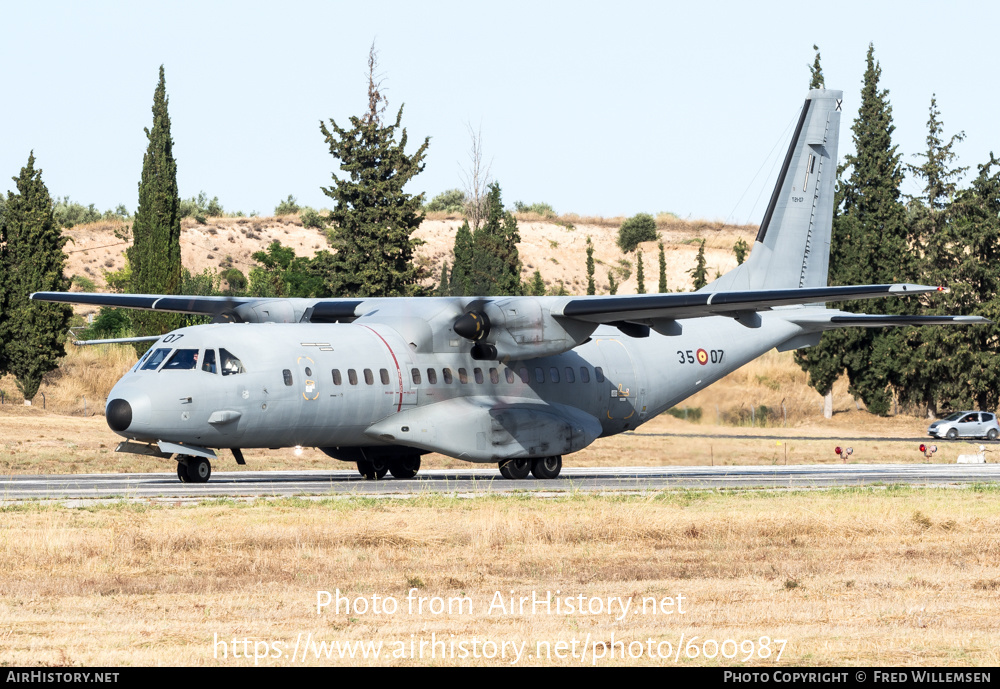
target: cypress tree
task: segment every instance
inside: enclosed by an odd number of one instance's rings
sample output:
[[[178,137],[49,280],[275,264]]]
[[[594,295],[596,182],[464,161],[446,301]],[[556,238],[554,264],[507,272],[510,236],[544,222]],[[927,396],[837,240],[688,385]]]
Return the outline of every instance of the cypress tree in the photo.
[[[609,295],[617,295],[618,284],[612,272],[608,272],[609,290]]]
[[[467,220],[459,228],[456,234],[453,251],[454,256],[449,285],[449,291],[452,296],[471,296],[470,273],[472,267],[473,249],[473,241],[471,229]]]
[[[646,290],[644,282],[644,271],[642,259],[642,252],[640,248],[637,253],[637,294],[645,294]]]
[[[67,291],[71,282],[63,276],[66,257],[62,249],[66,241],[53,217],[53,202],[41,177],[42,171],[34,168],[35,159],[32,151],[27,164],[16,178],[17,194],[9,194],[0,225],[3,229],[0,245],[0,282],[4,284],[3,307],[0,313],[0,369],[15,375],[17,386],[26,400],[33,400],[44,375],[57,367],[58,359],[65,355],[64,344],[72,310],[68,305],[29,301],[29,295],[36,291]]]
[[[500,186],[495,182],[489,185],[486,200],[485,218],[482,226],[473,233],[472,267],[470,273],[471,295],[483,296],[520,295],[523,291],[520,278],[521,266],[517,245],[520,239],[516,221],[512,213],[503,211]]]
[[[894,128],[887,91],[879,89],[881,70],[870,44],[858,115],[852,128],[856,153],[846,156],[846,168],[851,170],[849,178],[841,182],[836,205],[830,263],[830,283],[836,285],[908,282],[915,278],[917,266],[909,247],[904,206],[899,199],[902,170],[899,153],[891,138]],[[828,371],[847,370],[851,392],[863,399],[870,412],[882,415],[890,413],[893,386],[898,390],[903,383],[907,366],[900,362],[904,339],[899,329],[848,329],[824,333],[820,345],[799,353],[797,359],[822,395],[830,391],[821,387],[837,377]],[[845,303],[837,306],[849,311],[904,314],[915,312],[919,304],[895,299]]]
[[[406,155],[407,133],[401,126],[403,107],[399,109],[394,125],[383,124],[386,101],[376,80],[377,61],[374,45],[369,54],[369,110],[363,117],[350,117],[351,128],[342,128],[331,118],[328,128],[322,121],[319,126],[331,153],[340,163],[340,169],[347,175],[342,178],[332,173],[333,185],[322,189],[336,203],[329,217],[335,226],[330,234],[331,243],[337,247],[338,271],[343,274],[340,284],[347,295],[365,297],[403,296],[415,290],[418,274],[412,260],[417,241],[411,237],[424,218],[422,208],[423,194],[411,195],[403,192],[403,186],[423,170],[429,136],[413,155]]]
[[[696,266],[687,272],[692,276],[693,288],[696,291],[708,284],[706,262],[704,250],[705,250],[705,240],[702,239],[696,259]]]
[[[532,296],[544,296],[546,292],[545,284],[541,275],[540,270],[536,269],[533,275],[529,290]]]
[[[125,251],[130,272],[129,292],[143,294],[179,294],[181,289],[180,217],[180,204],[176,176],[176,163],[173,156],[164,72],[162,64],[159,71],[159,81],[154,93],[152,129],[145,129],[148,145],[143,161],[142,176],[139,185],[139,203],[132,226],[133,244]],[[137,310],[130,313],[137,335],[155,335],[165,333],[180,326],[181,316],[177,314]],[[138,351],[144,350],[148,344],[136,345]]]
[[[586,243],[586,268],[588,284],[587,285],[587,295],[596,295],[596,286],[594,277],[595,265],[593,256],[594,248],[590,236],[587,236]]]
[[[818,46],[814,44],[812,49],[816,52],[814,62],[810,69],[811,76],[809,89],[821,89],[825,88],[825,82],[820,63],[820,54]]]
[[[663,293],[668,292],[666,273],[666,262],[663,242],[659,240],[658,245],[659,275],[658,286],[658,292]]]
[[[734,245],[734,251],[738,265],[740,265],[745,261],[749,248],[744,239],[740,236]]]
[[[929,112],[926,152],[916,156],[924,159],[923,165],[906,165],[913,176],[925,182],[922,195],[911,198],[907,209],[911,243],[916,254],[921,257],[919,280],[933,284],[950,285],[962,270],[966,246],[975,247],[974,239],[958,236],[955,222],[958,218],[950,207],[957,188],[955,179],[967,171],[966,167],[952,168],[951,164],[956,157],[952,147],[964,138],[964,132],[953,135],[946,144],[943,139],[943,128],[936,102],[936,97],[932,96]],[[902,369],[900,396],[905,404],[922,407],[930,418],[937,416],[937,399],[953,399],[954,388],[948,383],[968,376],[966,372],[956,368],[955,345],[967,337],[975,338],[974,328],[958,328],[959,332],[945,332],[954,328],[913,328],[903,331],[904,344],[899,359]],[[952,295],[941,295],[930,303],[936,313],[952,313]],[[968,225],[961,225],[963,232],[970,229]],[[961,349],[965,349],[972,344],[967,342]]]
[[[442,266],[438,288],[436,292],[436,296],[448,296],[450,292],[449,283],[448,264],[446,260]]]

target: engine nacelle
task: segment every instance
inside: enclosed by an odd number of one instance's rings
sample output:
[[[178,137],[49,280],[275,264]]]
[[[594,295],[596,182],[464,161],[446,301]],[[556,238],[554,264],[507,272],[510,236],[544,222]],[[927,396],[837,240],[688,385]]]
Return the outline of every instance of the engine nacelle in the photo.
[[[552,316],[548,307],[541,300],[528,298],[510,297],[487,302],[460,317],[455,323],[455,332],[474,342],[471,354],[474,359],[504,361],[544,357],[559,354],[580,345],[589,338],[598,324]]]

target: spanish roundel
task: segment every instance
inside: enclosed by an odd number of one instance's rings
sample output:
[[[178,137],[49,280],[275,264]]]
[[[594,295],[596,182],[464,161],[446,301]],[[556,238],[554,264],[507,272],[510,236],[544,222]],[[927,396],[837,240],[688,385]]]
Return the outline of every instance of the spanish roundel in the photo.
[[[698,362],[702,365],[707,364],[709,357],[707,352],[703,349],[697,349],[696,355]]]

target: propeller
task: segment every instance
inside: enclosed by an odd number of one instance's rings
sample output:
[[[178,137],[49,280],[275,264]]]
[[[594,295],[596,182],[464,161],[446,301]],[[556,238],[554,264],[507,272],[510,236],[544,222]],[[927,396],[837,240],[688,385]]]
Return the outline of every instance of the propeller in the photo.
[[[466,312],[457,318],[453,325],[454,332],[464,338],[474,343],[470,353],[474,360],[496,360],[498,355],[497,348],[493,345],[483,341],[490,336],[492,324],[488,316],[483,309],[486,300],[476,300],[466,306]]]

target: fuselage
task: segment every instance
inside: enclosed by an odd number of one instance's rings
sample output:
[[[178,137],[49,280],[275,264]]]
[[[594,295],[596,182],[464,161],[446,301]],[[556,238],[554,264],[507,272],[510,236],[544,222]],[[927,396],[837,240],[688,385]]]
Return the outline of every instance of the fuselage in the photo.
[[[547,419],[550,412],[574,427],[565,451],[576,451],[599,437],[631,430],[766,351],[803,332],[777,311],[763,314],[760,327],[749,328],[730,318],[714,317],[685,321],[681,335],[632,338],[609,326],[599,326],[589,341],[563,354],[503,363],[471,359],[468,342],[455,336],[445,344],[454,351],[420,351],[398,330],[385,324],[210,324],[180,329],[162,337],[116,385],[109,396],[109,425],[120,435],[137,441],[164,441],[216,448],[340,447],[409,446],[482,463],[528,451],[512,445],[501,455],[489,447],[490,426],[471,430],[470,441],[455,441],[476,418],[471,411],[519,410],[521,416],[500,422],[511,434],[526,433],[524,418]],[[128,402],[128,421],[110,413],[114,399]],[[543,439],[550,432],[544,425],[535,430]]]

